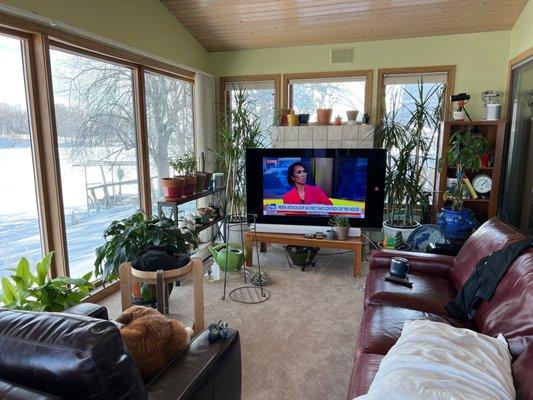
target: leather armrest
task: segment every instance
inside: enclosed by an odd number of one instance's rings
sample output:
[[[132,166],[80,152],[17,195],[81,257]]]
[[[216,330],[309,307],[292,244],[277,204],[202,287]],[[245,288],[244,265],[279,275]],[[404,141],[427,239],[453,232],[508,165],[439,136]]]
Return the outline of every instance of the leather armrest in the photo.
[[[372,253],[369,269],[390,268],[390,262],[393,257],[403,257],[409,260],[409,271],[411,272],[424,273],[444,277],[448,277],[450,267],[454,260],[454,257],[442,255],[391,250],[377,250]]]
[[[147,386],[149,400],[187,399],[202,400],[241,400],[241,357],[239,331],[232,331],[231,336],[224,341],[219,340],[214,342],[208,342],[208,331],[205,330],[191,342],[189,346],[181,351]]]
[[[98,304],[88,303],[81,303],[70,307],[64,310],[63,313],[86,316],[95,318],[99,319],[108,320],[108,312],[105,307]]]
[[[60,400],[61,398],[54,395],[35,390],[21,385],[16,384],[0,379],[0,398],[3,400],[22,400],[26,399],[31,400]]]

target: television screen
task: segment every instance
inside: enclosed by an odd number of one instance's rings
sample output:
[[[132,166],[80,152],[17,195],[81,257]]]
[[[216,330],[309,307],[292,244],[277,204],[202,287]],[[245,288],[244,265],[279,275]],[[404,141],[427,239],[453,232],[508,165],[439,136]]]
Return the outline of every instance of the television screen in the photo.
[[[293,223],[310,225],[323,224],[332,216],[347,216],[352,226],[378,227],[382,224],[383,206],[383,192],[385,168],[385,152],[381,149],[247,149],[247,199],[248,211],[258,215],[258,222],[271,223]]]

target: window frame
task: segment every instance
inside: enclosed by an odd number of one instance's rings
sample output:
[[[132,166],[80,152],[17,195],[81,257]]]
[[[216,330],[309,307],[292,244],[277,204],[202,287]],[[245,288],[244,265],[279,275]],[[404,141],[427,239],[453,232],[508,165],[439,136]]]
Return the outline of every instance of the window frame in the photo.
[[[284,88],[283,105],[284,109],[293,109],[293,96],[292,85],[290,84],[290,80],[297,79],[315,79],[319,80],[323,78],[340,78],[361,77],[365,77],[365,92],[364,109],[363,113],[367,113],[370,114],[372,102],[373,76],[373,72],[372,68],[367,70],[334,71],[318,72],[292,73],[288,74],[283,74],[283,90]]]
[[[219,77],[220,115],[221,122],[227,114],[230,101],[229,93],[225,89],[227,83],[239,83],[269,81],[274,81],[274,105],[277,109],[281,107],[281,74],[265,74],[263,75],[253,75],[233,76]]]
[[[406,67],[398,68],[382,68],[378,69],[377,105],[375,122],[377,125],[383,116],[383,99],[385,95],[385,90],[384,79],[386,75],[395,75],[437,73],[447,73],[447,79],[445,93],[445,101],[444,108],[445,116],[444,120],[448,121],[451,115],[451,104],[450,99],[455,82],[456,65],[442,65],[440,66]]]
[[[4,12],[0,12],[0,33],[23,40],[23,61],[25,77],[29,120],[33,157],[42,245],[44,253],[56,251],[51,268],[51,276],[69,275],[65,220],[64,215],[57,138],[50,57],[51,48],[97,59],[105,62],[109,62],[132,69],[137,147],[137,165],[141,208],[148,215],[152,215],[147,126],[144,79],[144,72],[151,72],[164,75],[193,84],[193,113],[194,111],[194,94],[195,72],[146,56],[102,43],[98,41],[67,32],[44,24],[27,20]],[[119,289],[118,281],[91,295],[91,301],[98,301]],[[100,278],[95,284],[102,286]],[[193,131],[196,135],[193,116]],[[193,147],[196,151],[196,139]]]

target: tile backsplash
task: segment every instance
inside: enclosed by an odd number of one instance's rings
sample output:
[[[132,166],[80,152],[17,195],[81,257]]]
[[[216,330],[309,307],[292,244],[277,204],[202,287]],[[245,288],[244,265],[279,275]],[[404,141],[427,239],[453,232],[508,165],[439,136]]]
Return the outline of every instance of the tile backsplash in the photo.
[[[327,126],[309,125],[307,126],[274,126],[271,128],[272,136],[272,146],[276,148],[374,148],[374,125],[333,125]]]

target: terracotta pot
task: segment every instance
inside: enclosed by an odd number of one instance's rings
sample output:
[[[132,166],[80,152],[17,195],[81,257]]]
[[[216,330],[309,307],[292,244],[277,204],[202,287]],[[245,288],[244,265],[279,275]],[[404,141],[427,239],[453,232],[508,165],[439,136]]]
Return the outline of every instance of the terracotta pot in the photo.
[[[206,179],[206,175],[205,173],[197,172],[196,175],[196,181],[195,188],[195,192],[200,192],[204,190],[204,184]]]
[[[317,109],[317,121],[319,125],[329,125],[331,120],[332,110],[333,109]]]
[[[357,110],[348,110],[347,112],[346,110],[347,118],[350,121],[356,121],[359,111]]]
[[[204,190],[208,190],[213,177],[213,173],[211,172],[205,172],[206,177],[204,183]]]
[[[182,197],[185,183],[185,179],[182,177],[175,177],[173,178],[161,178],[161,184],[164,191],[164,195],[165,199],[174,199]]]
[[[195,193],[196,179],[196,175],[187,175],[186,177],[185,175],[185,180],[184,195],[186,196],[190,196],[194,194]]]

